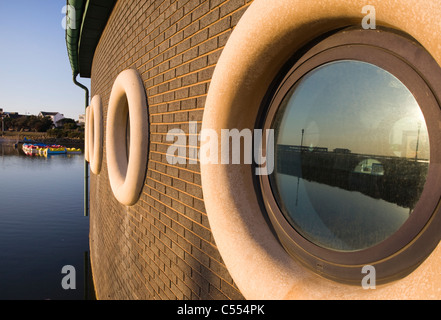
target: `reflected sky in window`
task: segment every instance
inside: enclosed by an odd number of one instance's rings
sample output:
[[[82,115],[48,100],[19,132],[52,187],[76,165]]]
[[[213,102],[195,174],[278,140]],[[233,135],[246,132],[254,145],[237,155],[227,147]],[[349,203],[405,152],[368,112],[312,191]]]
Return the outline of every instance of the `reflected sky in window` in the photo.
[[[317,68],[305,76],[288,94],[284,101],[284,116],[278,125],[277,144],[290,145],[300,145],[310,147],[324,147],[332,150],[337,148],[348,149],[355,153],[383,155],[414,158],[418,141],[418,159],[429,159],[429,143],[427,130],[423,115],[413,95],[401,81],[387,71],[369,63],[348,60],[329,63]]]

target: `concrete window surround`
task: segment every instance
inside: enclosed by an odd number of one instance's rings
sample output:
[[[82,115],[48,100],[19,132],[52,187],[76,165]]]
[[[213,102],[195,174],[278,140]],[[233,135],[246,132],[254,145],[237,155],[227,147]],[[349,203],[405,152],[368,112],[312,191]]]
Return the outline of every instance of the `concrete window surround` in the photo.
[[[95,174],[99,174],[101,170],[102,159],[103,155],[103,110],[101,98],[99,95],[95,95],[92,99],[89,112],[88,131],[87,142],[88,146],[87,148],[89,153],[88,157],[90,160],[90,167],[91,171]]]
[[[135,69],[127,69],[119,74],[115,81],[111,92],[107,116],[106,133],[107,161],[110,184],[113,192],[118,201],[125,205],[130,206],[136,203],[139,198],[145,179],[145,174],[147,166],[149,130],[147,111],[147,104],[144,87],[138,73]],[[130,124],[130,142],[128,142],[127,135],[127,118],[129,118]],[[130,156],[127,155],[127,150],[130,150]]]
[[[219,250],[231,275],[246,299],[367,299],[439,299],[441,283],[441,245],[437,247],[427,259],[410,275],[398,281],[378,287],[374,290],[366,290],[359,286],[349,286],[325,279],[305,269],[288,254],[275,238],[263,216],[255,190],[249,165],[219,165],[206,163],[201,165],[201,179],[208,218]],[[253,128],[263,96],[285,61],[304,45],[313,39],[329,31],[349,25],[360,25],[364,16],[361,9],[367,4],[363,1],[333,0],[323,1],[255,0],[238,23],[221,55],[212,78],[203,116],[203,129],[214,129],[219,135],[222,129],[242,128]],[[438,20],[441,10],[436,0],[426,1],[424,5],[417,1],[388,1],[371,1],[376,10],[378,25],[387,26],[407,33],[421,43],[437,62],[441,65],[441,47],[437,44],[441,34]]]
[[[89,128],[90,110],[90,106],[87,106],[86,108],[85,115],[86,113],[85,124],[85,134],[84,151],[85,161],[90,162],[89,153]]]

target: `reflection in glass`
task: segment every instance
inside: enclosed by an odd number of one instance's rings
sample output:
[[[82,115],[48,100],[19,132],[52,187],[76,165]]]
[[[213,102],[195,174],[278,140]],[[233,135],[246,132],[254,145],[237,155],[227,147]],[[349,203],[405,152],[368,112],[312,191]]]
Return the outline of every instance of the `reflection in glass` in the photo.
[[[383,166],[381,162],[375,159],[371,159],[367,158],[367,159],[362,160],[355,168],[353,172],[356,173],[366,174],[373,175],[384,175],[384,170]]]
[[[355,251],[365,249],[381,242],[397,231],[412,213],[424,187],[429,161],[429,139],[425,121],[420,108],[414,97],[401,81],[388,72],[374,65],[363,62],[345,60],[326,64],[315,69],[302,78],[287,94],[277,112],[272,125],[275,130],[276,148],[275,170],[271,178],[271,185],[280,208],[290,223],[303,237],[320,246],[340,251]]]

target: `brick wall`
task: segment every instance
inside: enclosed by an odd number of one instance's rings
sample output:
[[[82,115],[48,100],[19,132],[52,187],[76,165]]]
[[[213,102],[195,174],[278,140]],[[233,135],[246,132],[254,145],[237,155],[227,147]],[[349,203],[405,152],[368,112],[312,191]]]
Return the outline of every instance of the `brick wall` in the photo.
[[[95,52],[92,70],[92,96],[99,93],[103,100],[105,129],[108,103],[113,82],[119,73],[128,68],[136,68],[142,76],[148,99],[150,127],[150,140],[148,169],[144,188],[137,204],[131,207],[123,206],[114,198],[108,181],[105,143],[102,172],[97,176],[91,173],[90,184],[90,232],[91,256],[96,292],[99,299],[243,299],[227,270],[218,251],[209,226],[202,193],[199,164],[171,165],[166,160],[167,147],[174,142],[166,141],[166,134],[170,129],[179,128],[188,133],[188,121],[196,121],[200,131],[206,96],[216,63],[234,27],[251,2],[246,0],[118,0]]]

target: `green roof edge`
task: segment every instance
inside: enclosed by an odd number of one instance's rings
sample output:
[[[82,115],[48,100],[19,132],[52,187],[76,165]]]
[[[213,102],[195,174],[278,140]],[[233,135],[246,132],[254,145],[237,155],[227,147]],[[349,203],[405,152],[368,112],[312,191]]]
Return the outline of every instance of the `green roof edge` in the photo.
[[[75,76],[79,74],[81,77],[90,78],[93,56],[97,45],[115,4],[117,0],[66,0],[66,4],[68,9],[66,13],[66,42],[67,50],[73,74]],[[71,7],[75,8],[76,19],[75,28],[70,28],[68,21],[68,12]]]
[[[66,15],[66,31],[65,36],[68,55],[72,70],[73,74],[75,75],[79,74],[79,66],[78,45],[80,37],[81,27],[83,23],[84,16],[85,0],[66,0],[66,8],[67,6]],[[74,28],[71,28],[69,21],[70,10],[75,7],[75,15],[76,19],[75,23]]]

